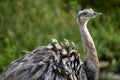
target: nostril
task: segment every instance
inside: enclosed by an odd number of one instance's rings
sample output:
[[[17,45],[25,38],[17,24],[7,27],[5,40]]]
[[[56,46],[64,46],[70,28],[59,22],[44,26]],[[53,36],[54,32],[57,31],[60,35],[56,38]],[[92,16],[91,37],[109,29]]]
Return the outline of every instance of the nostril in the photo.
[[[95,11],[93,14],[96,15]]]

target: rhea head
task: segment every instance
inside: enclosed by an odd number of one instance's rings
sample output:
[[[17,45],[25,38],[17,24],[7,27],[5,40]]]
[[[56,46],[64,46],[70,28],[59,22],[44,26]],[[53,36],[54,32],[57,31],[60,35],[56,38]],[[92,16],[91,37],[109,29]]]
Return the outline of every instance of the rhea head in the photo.
[[[86,23],[91,19],[97,16],[97,15],[101,15],[103,13],[97,12],[95,12],[91,9],[85,9],[78,12],[77,20],[77,24],[81,24],[81,25]]]

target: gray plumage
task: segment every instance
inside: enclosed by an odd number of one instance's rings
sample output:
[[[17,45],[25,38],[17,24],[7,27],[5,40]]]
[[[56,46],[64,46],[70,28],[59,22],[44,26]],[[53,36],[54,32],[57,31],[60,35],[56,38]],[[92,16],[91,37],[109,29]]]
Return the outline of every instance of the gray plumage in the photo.
[[[40,47],[34,50],[28,54],[27,54],[23,57],[19,59],[14,62],[11,63],[11,65],[9,65],[7,69],[3,72],[1,76],[1,80],[69,80],[78,80],[79,78],[79,76],[73,77],[76,75],[80,74],[81,69],[82,65],[82,61],[80,61],[80,57],[74,46],[72,47],[70,47],[70,44],[66,39],[64,43],[61,43],[54,39],[53,42],[53,44],[48,44],[50,45]]]
[[[83,63],[80,58],[80,54],[77,51],[75,46],[73,42],[71,43],[67,40],[65,39],[63,43],[58,41],[55,39],[52,40],[52,43],[45,46],[38,47],[38,48],[27,54],[21,58],[18,59],[11,63],[3,72],[0,77],[0,80],[96,80],[98,79],[99,69],[99,64],[96,50],[94,44],[94,43],[88,31],[85,30],[88,28],[85,28],[87,23],[86,22],[91,18],[99,14],[95,12],[94,13],[92,9],[85,9],[87,10],[80,11],[78,14],[77,21],[78,25],[80,28],[80,30],[83,42],[84,48],[86,55],[86,59]]]

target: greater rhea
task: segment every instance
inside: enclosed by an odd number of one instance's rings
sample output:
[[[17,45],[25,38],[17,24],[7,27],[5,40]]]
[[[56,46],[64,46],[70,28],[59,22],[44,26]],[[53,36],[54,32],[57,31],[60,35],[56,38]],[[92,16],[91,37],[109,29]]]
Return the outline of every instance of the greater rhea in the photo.
[[[92,38],[87,28],[87,25],[88,21],[98,15],[101,15],[101,13],[97,12],[95,12],[91,9],[85,9],[78,12],[77,18],[76,20],[79,27],[80,32],[82,37],[83,47],[84,45],[84,51],[86,55],[85,61],[81,61],[80,56],[80,55],[77,51],[75,46],[74,43],[70,43],[69,41],[65,39],[64,42],[60,42],[55,39],[52,40],[52,43],[45,46],[42,46],[37,48],[31,52],[20,58],[11,63],[3,72],[0,77],[0,80],[98,80],[99,74],[99,63],[96,49]]]

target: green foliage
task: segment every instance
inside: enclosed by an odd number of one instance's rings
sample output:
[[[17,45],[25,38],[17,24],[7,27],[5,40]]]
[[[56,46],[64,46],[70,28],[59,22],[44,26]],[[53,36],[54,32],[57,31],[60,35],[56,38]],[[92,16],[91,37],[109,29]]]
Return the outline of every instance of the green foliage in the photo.
[[[120,21],[119,17],[120,9],[119,5],[120,1],[118,0],[111,1],[107,1],[105,2],[104,0],[98,1],[92,0],[94,1],[88,0],[55,0],[57,1],[51,0],[1,0],[0,3],[0,72],[11,62],[17,58],[22,56],[25,55],[20,52],[23,50],[30,51],[34,49],[39,46],[48,44],[52,38],[56,38],[61,41],[65,38],[69,39],[71,41],[75,42],[81,54],[83,52],[81,39],[78,28],[75,21],[76,19],[77,11],[83,8],[92,7],[95,11],[100,11],[104,14],[89,22],[88,27],[92,35],[96,45],[98,51],[98,55],[100,60],[106,60],[110,61],[114,58],[120,62],[120,56],[119,52],[120,48],[120,30],[120,25]],[[80,55],[83,56],[83,54]]]

